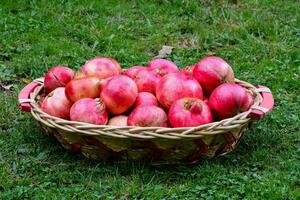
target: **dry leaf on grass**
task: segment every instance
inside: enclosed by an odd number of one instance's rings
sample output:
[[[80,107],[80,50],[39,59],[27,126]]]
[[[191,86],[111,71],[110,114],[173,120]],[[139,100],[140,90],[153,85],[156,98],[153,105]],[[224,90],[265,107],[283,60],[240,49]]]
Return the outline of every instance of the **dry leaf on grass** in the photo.
[[[165,55],[168,55],[172,53],[172,49],[175,47],[163,45],[162,49],[160,50],[158,56],[157,54],[156,58],[163,58],[167,56]]]
[[[5,90],[11,90],[13,88],[13,84],[5,85],[3,85],[0,81],[0,88],[3,88]]]
[[[21,81],[27,84],[31,83],[32,81],[30,79],[22,78]]]
[[[217,52],[215,52],[208,50],[208,55],[212,56],[217,54],[215,53]]]

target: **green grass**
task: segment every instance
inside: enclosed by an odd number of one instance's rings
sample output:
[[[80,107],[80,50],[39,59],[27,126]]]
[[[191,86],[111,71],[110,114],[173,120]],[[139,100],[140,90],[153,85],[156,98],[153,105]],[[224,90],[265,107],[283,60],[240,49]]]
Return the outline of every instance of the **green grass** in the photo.
[[[300,2],[292,0],[286,1],[267,0],[235,1],[173,1],[162,0],[150,1],[45,1],[22,1],[0,1],[0,80],[3,85],[14,84],[12,91],[0,90],[0,199],[185,199],[300,199],[300,117]],[[276,105],[272,115],[256,123],[245,136],[237,149],[229,155],[190,166],[185,165],[153,167],[146,164],[102,164],[67,152],[52,138],[42,135],[31,116],[18,110],[17,99],[18,91],[25,85],[25,81],[40,77],[51,67],[58,64],[70,66],[77,69],[88,59],[95,56],[108,56],[116,58],[124,68],[139,64],[145,64],[157,54],[162,45],[175,46],[174,51],[169,57],[181,67],[192,64],[204,56],[214,54],[223,57],[231,63],[238,78],[257,84],[268,85],[274,94]]]

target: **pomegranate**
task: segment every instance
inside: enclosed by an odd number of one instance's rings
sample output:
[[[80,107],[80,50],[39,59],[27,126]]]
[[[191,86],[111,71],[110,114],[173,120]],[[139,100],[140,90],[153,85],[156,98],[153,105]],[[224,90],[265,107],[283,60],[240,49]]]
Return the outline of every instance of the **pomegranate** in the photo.
[[[110,78],[107,78],[103,80],[101,80],[101,88],[105,87],[103,86],[113,77],[108,77]]]
[[[63,66],[57,66],[52,68],[46,73],[44,81],[44,86],[46,90],[48,93],[59,87],[65,87],[65,85],[74,77],[74,73],[76,73],[71,69],[67,67]]]
[[[193,71],[193,75],[199,82],[203,89],[204,94],[208,95],[209,96],[214,89],[223,83],[234,83],[234,74],[232,69],[230,65],[225,61],[221,58],[213,56],[209,56],[201,60],[196,64],[194,69]]]
[[[170,61],[165,59],[158,58],[149,62],[148,67],[149,70],[155,72],[158,76],[162,77],[167,74],[177,72],[179,71],[176,64]]]
[[[163,107],[167,109],[177,100],[186,97],[192,97],[201,99],[203,98],[202,89],[199,83],[191,76],[186,75],[181,73],[172,73],[165,76],[161,79],[157,85],[156,92],[156,96],[158,100]]]
[[[203,100],[207,105],[208,103],[208,98],[204,96],[203,97],[202,101]]]
[[[188,66],[182,69],[181,72],[187,75],[191,75],[192,76],[193,75],[193,71],[195,67],[195,65],[190,65],[192,66]]]
[[[222,120],[223,119],[232,117],[239,113],[247,111],[253,102],[253,98],[249,98],[250,94],[248,94],[244,88],[237,84],[227,83],[226,83],[219,86],[214,90],[209,98],[208,104],[210,107],[216,119]]]
[[[159,82],[160,78],[159,76],[151,71],[147,70],[139,70],[134,80],[138,88],[138,91],[141,92],[149,92],[155,94],[156,90],[157,83]]]
[[[119,114],[123,113],[129,109],[134,103],[136,99],[138,92],[137,86],[136,85],[134,81],[130,78],[124,75],[117,75],[113,77],[104,85],[103,86],[101,94],[101,98],[106,106],[107,109],[110,113],[115,114]]]
[[[136,75],[138,72],[139,71],[144,69],[148,69],[146,67],[142,66],[134,66],[130,68],[125,71],[124,72],[123,74],[133,79],[135,79]]]
[[[170,124],[172,127],[188,127],[197,126],[208,123],[212,122],[213,120],[212,114],[210,109],[208,105],[203,101],[199,99],[195,98],[182,98],[173,103],[171,107],[170,108],[168,115]]]
[[[110,119],[108,123],[108,125],[117,126],[127,126],[127,119],[128,117],[124,115],[117,115],[119,116],[115,116]]]
[[[74,103],[70,110],[70,119],[73,121],[83,122],[100,125],[104,125],[107,124],[108,118],[107,111],[106,113],[105,107],[101,99],[83,98]]]
[[[156,98],[152,93],[146,92],[140,92],[140,94],[139,92],[135,103],[135,107],[143,105],[151,105],[158,106],[158,102]]]
[[[86,77],[76,78],[71,81],[66,85],[65,92],[67,97],[70,101],[75,102],[83,98],[95,98],[100,96],[101,86],[101,81],[98,77],[94,76],[88,76]]]
[[[168,119],[166,114],[164,110],[156,106],[150,105],[146,105],[148,106],[139,106],[135,108],[129,116],[128,119],[128,124],[129,126],[133,126],[152,127],[150,126],[157,127],[167,127],[168,124],[167,123]]]
[[[65,119],[69,119],[69,114],[72,104],[67,98],[65,95],[65,88],[63,87],[59,87],[55,89],[50,93],[48,94],[42,102],[41,107],[42,110],[50,115],[60,118]]]
[[[88,61],[82,66],[81,70],[84,74],[89,75],[94,75],[101,79],[105,79],[112,76],[120,74],[122,70],[121,71],[121,67],[117,61],[111,58],[100,57],[96,57]]]

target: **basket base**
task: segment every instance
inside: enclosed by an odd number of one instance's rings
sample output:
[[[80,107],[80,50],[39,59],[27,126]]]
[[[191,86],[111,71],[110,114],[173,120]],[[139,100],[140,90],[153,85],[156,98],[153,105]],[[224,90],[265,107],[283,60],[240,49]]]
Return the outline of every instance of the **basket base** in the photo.
[[[194,164],[204,159],[210,159],[222,155],[224,155],[234,150],[240,141],[247,128],[246,126],[224,134],[214,135],[206,135],[200,139],[180,140],[175,140],[159,139],[148,141],[144,141],[138,140],[113,138],[98,136],[86,136],[52,128],[49,127],[41,123],[38,123],[46,135],[53,135],[62,145],[66,149],[75,153],[82,153],[86,158],[97,160],[104,162],[125,162],[129,161],[140,162],[148,162],[152,165],[179,164],[185,163],[186,164]]]

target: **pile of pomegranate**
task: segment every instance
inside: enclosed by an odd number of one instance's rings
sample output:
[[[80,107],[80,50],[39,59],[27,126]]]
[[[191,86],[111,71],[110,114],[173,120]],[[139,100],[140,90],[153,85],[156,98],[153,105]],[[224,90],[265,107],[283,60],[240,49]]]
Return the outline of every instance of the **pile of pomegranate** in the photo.
[[[64,66],[56,66],[52,68],[46,73],[44,83],[45,91],[47,95],[41,102],[41,109],[45,112],[56,117],[69,120],[100,125],[122,126],[163,127],[190,127],[197,126],[232,117],[242,112],[247,111],[253,103],[253,97],[242,87],[234,82],[234,73],[230,65],[220,57],[210,56],[202,59],[197,63],[180,70],[175,63],[165,59],[158,58],[149,62],[148,66],[134,66],[122,72],[120,64],[115,60],[111,58],[97,57],[86,62],[78,72]]]

